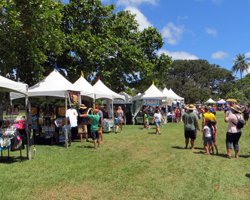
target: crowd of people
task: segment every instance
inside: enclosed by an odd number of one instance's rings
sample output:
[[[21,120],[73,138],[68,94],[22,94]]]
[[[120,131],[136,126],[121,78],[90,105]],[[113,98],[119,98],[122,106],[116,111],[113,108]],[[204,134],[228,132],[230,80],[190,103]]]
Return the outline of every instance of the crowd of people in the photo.
[[[195,141],[199,130],[200,132],[201,130],[204,148],[204,153],[208,155],[213,154],[219,154],[217,142],[217,129],[216,109],[211,106],[196,106],[190,103],[189,105],[175,108],[173,111],[175,118],[175,122],[178,123],[182,121],[184,125],[185,148],[195,149]],[[103,140],[103,129],[102,131],[103,113],[101,107],[97,104],[94,109],[92,108],[88,108],[82,103],[77,111],[73,106],[66,111],[66,116],[69,121],[71,128],[72,139],[75,139],[79,135],[81,142],[83,141],[83,135],[87,142],[90,135],[93,140],[94,148],[98,147]],[[226,134],[226,155],[228,158],[232,158],[232,149],[234,149],[234,157],[239,158],[239,141],[242,133],[242,129],[249,117],[250,108],[240,106],[235,99],[227,99],[227,105],[223,107],[225,115],[224,120],[228,124]],[[153,118],[151,123],[149,117],[149,111],[148,107],[144,107],[143,112],[143,129],[150,129],[149,123],[155,124],[155,134],[160,135],[161,133],[161,127],[163,123],[166,123],[166,109],[161,107],[156,107],[154,111]],[[119,106],[114,112],[115,133],[122,132],[125,116],[121,106]],[[199,122],[200,118],[202,122],[200,128]]]
[[[78,108],[77,108],[73,105],[68,108],[66,112],[67,124],[71,125],[70,126],[69,144],[71,145],[71,141],[79,137],[81,142],[83,142],[83,138],[85,138],[88,143],[89,141],[89,135],[92,139],[94,144],[94,148],[96,148],[100,146],[100,145],[103,141],[103,130],[102,125],[104,117],[104,114],[102,109],[99,105],[95,105],[95,108],[87,108],[84,104],[80,104]],[[124,113],[121,107],[122,106],[118,106],[117,110],[114,111],[115,123],[115,133],[123,131],[122,130],[122,129],[124,122]]]
[[[212,107],[205,106],[200,108],[199,114],[195,113],[196,107],[192,104],[185,107],[185,112],[182,117],[182,120],[184,124],[185,148],[188,148],[189,141],[191,144],[191,149],[194,149],[194,143],[196,139],[197,132],[202,131],[204,150],[205,154],[219,154],[218,150],[217,141],[217,122],[215,113]],[[248,109],[246,107],[242,107],[238,105],[236,99],[228,99],[228,106],[226,106],[224,110],[225,114],[224,121],[228,124],[226,134],[226,154],[227,158],[232,158],[232,149],[234,149],[234,158],[238,159],[239,155],[239,141],[242,133],[242,129],[246,123],[249,117],[249,112],[247,112],[243,115],[244,111]],[[202,120],[202,125],[201,130],[200,129],[198,121],[200,113]]]

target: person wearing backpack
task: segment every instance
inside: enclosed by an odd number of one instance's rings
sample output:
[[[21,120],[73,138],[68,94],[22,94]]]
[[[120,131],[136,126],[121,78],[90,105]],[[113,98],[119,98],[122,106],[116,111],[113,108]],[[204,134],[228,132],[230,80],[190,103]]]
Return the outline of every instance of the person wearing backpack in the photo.
[[[239,156],[239,145],[238,143],[242,133],[241,129],[242,129],[245,123],[242,113],[241,107],[239,105],[235,105],[231,107],[231,113],[227,116],[225,116],[225,122],[229,123],[228,124],[228,126],[226,136],[226,142],[227,158],[231,158],[231,157],[232,143],[234,148],[235,154],[235,158],[237,159]]]
[[[184,124],[184,128],[185,146],[186,150],[187,148],[189,143],[189,139],[191,144],[191,149],[194,149],[194,142],[196,138],[197,129],[198,131],[199,129],[198,120],[197,116],[192,112],[195,110],[195,106],[191,104],[190,105],[186,107],[186,111],[187,110],[184,114],[183,113],[182,120]]]

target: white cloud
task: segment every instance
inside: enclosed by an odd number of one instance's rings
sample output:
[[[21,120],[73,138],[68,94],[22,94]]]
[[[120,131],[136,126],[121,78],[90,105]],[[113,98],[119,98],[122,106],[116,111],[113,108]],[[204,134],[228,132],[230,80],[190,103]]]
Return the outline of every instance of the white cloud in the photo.
[[[150,4],[152,5],[156,5],[158,1],[159,0],[118,0],[117,2],[117,6],[124,6],[128,7],[133,6],[131,7],[136,7],[144,3]]]
[[[220,60],[225,58],[229,56],[227,52],[219,51],[215,52],[214,52],[211,57],[214,59],[219,59]]]
[[[246,52],[245,55],[246,58],[250,59],[250,52]]]
[[[136,15],[135,18],[139,25],[139,30],[142,31],[142,30],[151,26],[152,26],[152,25],[143,14],[140,10],[134,7],[128,7],[124,10],[129,10],[131,13]]]
[[[163,37],[164,38],[165,38],[170,45],[174,45],[178,43],[181,38],[183,33],[184,33],[184,26],[178,26],[171,22],[169,23],[163,28],[161,32]]]
[[[197,56],[184,51],[176,51],[172,52],[162,49],[158,51],[158,55],[163,54],[163,53],[168,55],[168,56],[172,57],[173,60],[195,60],[200,59]]]
[[[210,36],[216,37],[218,33],[217,34],[217,30],[213,28],[208,28],[207,26],[206,30],[205,30],[208,35],[212,35]]]

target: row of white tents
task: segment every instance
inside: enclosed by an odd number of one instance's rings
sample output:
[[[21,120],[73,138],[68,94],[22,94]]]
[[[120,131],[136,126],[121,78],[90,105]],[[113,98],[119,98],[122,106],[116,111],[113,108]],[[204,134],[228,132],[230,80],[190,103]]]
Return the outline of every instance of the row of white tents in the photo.
[[[68,91],[77,91],[81,93],[81,96],[85,96],[94,99],[102,99],[100,98],[112,100],[117,99],[125,99],[124,95],[121,95],[115,92],[110,89],[99,79],[93,86],[82,76],[73,84],[64,77],[56,70],[52,71],[46,78],[33,86],[29,87],[26,92],[29,97],[50,96],[63,98],[68,96]],[[131,99],[135,101],[139,99],[170,99],[174,101],[182,101],[185,99],[177,95],[172,89],[163,88],[163,91],[159,90],[153,83],[143,94],[140,93]],[[23,93],[11,93],[11,100],[16,99],[24,96]],[[23,90],[18,90],[21,91]]]
[[[224,104],[227,102],[223,99],[221,99],[217,101],[215,101],[211,98],[210,98],[204,103],[207,104]]]
[[[163,100],[170,99],[173,101],[179,101],[177,102],[184,101],[184,98],[178,95],[171,89],[164,88],[163,91],[162,91],[155,86],[154,83],[142,94],[140,93],[136,95],[133,99],[133,100],[146,99],[159,99]]]
[[[101,80],[99,80],[92,86],[84,77],[80,76],[80,78],[74,83],[73,84],[64,77],[56,70],[55,70],[49,74],[46,78],[33,86],[29,87],[27,93],[28,96],[30,97],[49,96],[63,98],[68,96],[68,91],[77,91],[81,93],[81,96],[85,96],[89,97],[93,99],[97,99],[104,98],[112,100],[116,98],[124,99],[124,96],[121,95],[114,92],[106,86],[105,86]],[[11,98],[12,100],[23,96],[16,93],[11,93]]]

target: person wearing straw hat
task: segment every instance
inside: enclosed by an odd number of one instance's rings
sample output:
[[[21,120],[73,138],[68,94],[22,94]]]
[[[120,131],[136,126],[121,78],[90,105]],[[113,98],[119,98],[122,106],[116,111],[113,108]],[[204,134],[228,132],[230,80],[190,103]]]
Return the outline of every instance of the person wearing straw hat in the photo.
[[[184,128],[185,144],[185,148],[187,149],[189,143],[189,139],[191,144],[191,149],[194,149],[194,142],[196,138],[196,136],[197,130],[201,130],[199,128],[198,119],[195,113],[192,112],[196,109],[194,105],[192,104],[191,104],[186,107],[186,112],[183,114],[182,119],[182,120],[184,124]]]
[[[234,107],[232,106],[237,105],[237,100],[232,98],[230,98],[226,100],[227,104],[227,107],[225,108],[226,110],[225,111],[225,115],[228,116],[231,112],[231,107]]]
[[[234,148],[235,153],[235,157],[236,159],[238,158],[239,150],[239,145],[238,143],[242,133],[241,128],[237,126],[237,124],[238,122],[243,120],[243,124],[244,123],[244,119],[243,119],[241,107],[239,105],[235,105],[231,107],[231,114],[230,112],[228,116],[225,116],[225,122],[229,123],[228,124],[228,126],[226,136],[226,142],[227,158],[231,158],[232,143]]]

